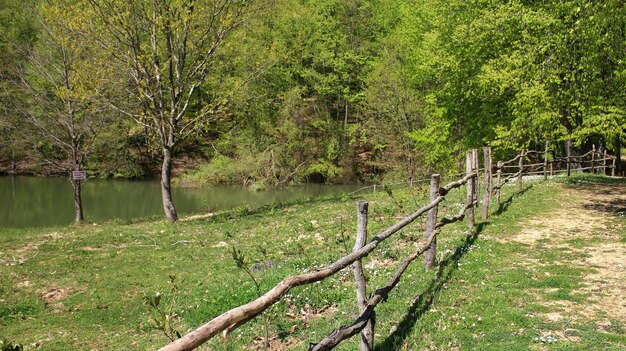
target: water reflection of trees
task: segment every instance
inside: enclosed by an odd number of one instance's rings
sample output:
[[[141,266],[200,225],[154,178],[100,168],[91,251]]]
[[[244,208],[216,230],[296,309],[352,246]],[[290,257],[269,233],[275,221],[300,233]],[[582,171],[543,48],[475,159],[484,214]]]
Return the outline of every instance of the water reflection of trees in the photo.
[[[59,178],[14,177],[0,177],[0,193],[3,199],[0,203],[0,227],[17,227],[67,225],[73,221],[71,184],[67,179]],[[83,191],[86,221],[101,222],[117,218],[125,220],[161,215],[161,195],[158,180],[144,180],[140,181],[91,179],[85,183]],[[181,213],[186,214],[220,210],[243,206],[255,207],[261,205],[307,198],[346,193],[356,189],[359,185],[337,185],[308,184],[293,187],[268,191],[256,192],[241,187],[229,186],[205,188],[175,188],[173,195]]]

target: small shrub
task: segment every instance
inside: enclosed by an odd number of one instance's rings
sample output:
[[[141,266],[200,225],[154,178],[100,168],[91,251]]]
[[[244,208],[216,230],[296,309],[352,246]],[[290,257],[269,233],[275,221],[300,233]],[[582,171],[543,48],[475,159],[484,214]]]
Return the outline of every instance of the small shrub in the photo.
[[[171,286],[170,291],[170,295],[171,295],[167,304],[162,304],[162,296],[160,292],[157,292],[153,295],[145,295],[144,298],[153,311],[153,316],[147,319],[150,325],[154,329],[162,331],[167,338],[173,341],[181,337],[180,333],[176,327],[176,321],[179,317],[175,311],[176,307],[178,291],[179,291],[178,286],[180,279],[178,275],[170,275],[169,277]]]

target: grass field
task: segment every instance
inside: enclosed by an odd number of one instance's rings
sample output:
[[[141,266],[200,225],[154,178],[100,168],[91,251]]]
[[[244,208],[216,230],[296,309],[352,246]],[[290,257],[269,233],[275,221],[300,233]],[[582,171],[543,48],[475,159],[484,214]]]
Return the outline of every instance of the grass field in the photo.
[[[156,349],[170,342],[167,335],[186,332],[229,309],[254,299],[285,277],[326,265],[351,250],[356,223],[355,199],[346,197],[234,211],[172,224],[163,222],[111,223],[73,227],[24,230],[2,230],[0,240],[0,339],[36,350],[85,350]],[[584,264],[600,250],[609,257],[623,257],[626,240],[626,224],[620,194],[626,194],[626,183],[601,177],[576,177],[570,180],[527,181],[525,190],[518,194],[515,187],[504,187],[501,206],[492,205],[490,221],[479,225],[477,235],[468,237],[464,223],[444,227],[439,240],[439,269],[426,271],[417,263],[409,269],[388,300],[377,309],[376,350],[624,350],[626,321],[620,318],[624,302],[601,264]],[[260,350],[267,340],[272,350],[304,350],[337,327],[350,323],[356,316],[352,272],[347,270],[320,283],[293,289],[285,299],[255,320],[235,330],[227,340],[218,337],[201,348],[208,350]],[[422,220],[401,231],[364,260],[369,292],[383,284],[397,265],[424,235]],[[370,235],[375,234],[426,202],[423,189],[403,189],[360,196],[370,202]],[[564,229],[550,223],[570,208],[575,214],[577,206],[595,216],[590,224],[569,225],[564,235],[551,235]],[[584,208],[589,195],[584,192],[606,191],[618,194],[604,201],[616,205],[604,210]],[[455,213],[464,200],[464,194],[454,190],[445,202],[443,212]],[[595,277],[600,287],[616,290],[617,297],[594,289],[589,277]],[[355,350],[356,339],[342,344],[338,350]],[[233,248],[245,259],[241,268],[233,258]],[[623,277],[623,267],[616,266],[613,276]],[[153,307],[158,291],[159,309]],[[610,301],[618,305],[612,311]]]

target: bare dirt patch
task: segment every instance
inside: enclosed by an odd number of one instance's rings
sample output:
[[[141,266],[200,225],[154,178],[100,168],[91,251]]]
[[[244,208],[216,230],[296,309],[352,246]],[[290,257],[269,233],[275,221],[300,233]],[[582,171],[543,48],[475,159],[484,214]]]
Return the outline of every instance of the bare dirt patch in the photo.
[[[217,215],[217,213],[215,213],[211,212],[211,213],[200,214],[192,215],[187,216],[180,219],[180,221],[184,222],[187,221],[191,221],[199,219],[204,219],[213,217]]]
[[[14,289],[18,289],[27,287],[31,286],[31,282],[28,280],[22,280],[14,285]]]
[[[585,266],[594,268],[595,272],[585,276],[584,282],[585,287],[580,290],[590,294],[590,299],[594,302],[594,306],[605,312],[609,316],[622,321],[626,320],[626,275],[624,267],[626,263],[626,250],[625,245],[618,243],[609,243],[589,247],[585,250],[591,255],[586,258],[580,264]]]
[[[65,236],[57,232],[53,232],[53,233],[46,234],[45,236],[55,240],[57,240],[64,237]]]
[[[253,346],[247,349],[262,350],[270,350],[283,351],[292,349],[304,343],[303,341],[295,338],[290,337],[282,339],[276,336],[272,336],[266,341],[264,337],[260,336],[255,337],[251,346]]]
[[[390,259],[374,259],[365,265],[366,270],[367,269],[373,269],[377,267],[389,267],[393,266],[398,262]]]
[[[40,296],[46,305],[51,305],[66,298],[72,294],[71,290],[63,288],[53,288],[46,291],[41,292]]]
[[[626,185],[585,184],[576,186],[568,186],[560,206],[556,211],[548,215],[526,221],[522,226],[523,230],[507,240],[518,242],[535,247],[540,246],[544,249],[557,248],[564,248],[573,254],[558,260],[566,260],[568,264],[591,269],[583,278],[583,287],[578,292],[589,297],[586,306],[578,306],[568,301],[541,301],[545,304],[555,307],[555,311],[541,316],[543,319],[556,321],[569,318],[578,319],[595,319],[605,315],[609,318],[626,321],[626,245],[620,239],[619,231],[626,225],[621,219],[626,211]],[[532,264],[553,264],[557,262],[532,262]]]

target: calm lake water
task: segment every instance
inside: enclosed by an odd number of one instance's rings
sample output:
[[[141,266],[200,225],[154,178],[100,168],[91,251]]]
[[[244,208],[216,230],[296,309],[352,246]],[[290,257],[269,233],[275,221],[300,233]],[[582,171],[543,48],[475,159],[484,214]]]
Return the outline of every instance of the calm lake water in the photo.
[[[11,228],[39,227],[71,224],[74,218],[73,193],[71,184],[68,179],[56,178],[18,177],[0,176],[0,227]],[[204,188],[173,188],[173,198],[179,214],[201,213],[243,206],[256,206],[291,200],[329,195],[338,195],[350,192],[362,187],[362,185],[337,185],[308,184],[277,190],[253,192],[241,187],[227,186]],[[143,180],[139,181],[94,179],[84,182],[83,193],[84,214],[87,221],[100,222],[118,218],[125,220],[129,219],[163,215],[160,188],[158,180]]]

